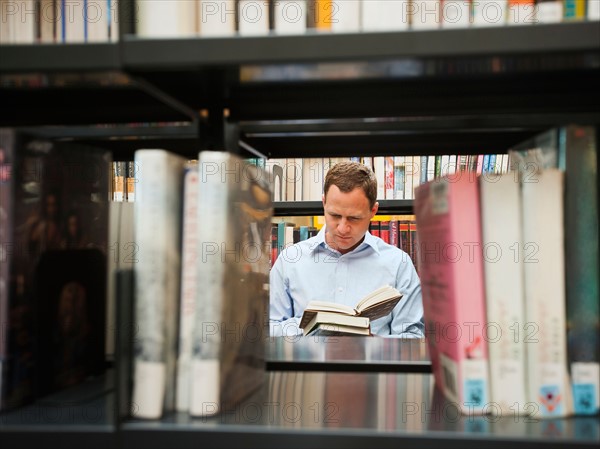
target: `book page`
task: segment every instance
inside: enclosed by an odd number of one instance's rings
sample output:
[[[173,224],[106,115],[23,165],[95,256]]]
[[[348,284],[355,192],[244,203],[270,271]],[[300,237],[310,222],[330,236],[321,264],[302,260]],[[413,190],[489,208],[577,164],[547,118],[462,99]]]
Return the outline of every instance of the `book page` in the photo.
[[[365,309],[370,307],[378,303],[397,296],[401,295],[399,291],[392,287],[388,285],[381,287],[366,296],[358,302],[356,306],[356,310],[360,312]]]
[[[306,310],[331,311],[335,312],[342,313],[349,315],[356,315],[356,311],[351,307],[346,305],[334,303],[323,301],[312,301],[307,305]]]

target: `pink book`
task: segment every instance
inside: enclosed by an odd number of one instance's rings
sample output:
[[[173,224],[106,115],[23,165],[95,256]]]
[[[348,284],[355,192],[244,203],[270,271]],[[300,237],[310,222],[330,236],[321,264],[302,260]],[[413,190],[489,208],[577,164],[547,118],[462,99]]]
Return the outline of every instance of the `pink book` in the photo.
[[[489,381],[487,362],[487,347],[484,339],[485,319],[485,302],[479,196],[477,178],[465,171],[460,175],[440,178],[417,187],[414,208],[417,222],[419,271],[421,281],[425,319],[426,336],[432,362],[432,368],[438,388],[466,414],[487,413]]]
[[[481,154],[477,156],[476,174],[480,176],[483,170],[483,163],[484,155]]]

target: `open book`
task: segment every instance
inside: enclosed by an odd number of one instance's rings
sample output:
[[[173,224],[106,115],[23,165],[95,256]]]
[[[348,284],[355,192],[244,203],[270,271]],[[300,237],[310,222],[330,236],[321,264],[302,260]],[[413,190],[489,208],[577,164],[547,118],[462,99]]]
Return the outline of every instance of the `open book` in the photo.
[[[321,323],[336,325],[352,326],[369,329],[370,321],[384,316],[390,313],[403,296],[398,290],[388,285],[379,288],[362,298],[354,307],[323,301],[313,301],[309,302],[303,314],[299,327],[303,329],[306,335],[311,329]]]

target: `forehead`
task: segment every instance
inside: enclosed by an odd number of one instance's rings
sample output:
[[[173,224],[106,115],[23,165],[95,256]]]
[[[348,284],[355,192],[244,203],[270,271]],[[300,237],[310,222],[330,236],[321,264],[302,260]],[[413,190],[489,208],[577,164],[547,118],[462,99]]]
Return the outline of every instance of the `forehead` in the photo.
[[[331,186],[326,196],[325,208],[328,213],[333,213],[346,216],[359,216],[366,213],[369,213],[370,209],[369,201],[362,188],[356,188],[350,192],[341,192],[337,186]]]

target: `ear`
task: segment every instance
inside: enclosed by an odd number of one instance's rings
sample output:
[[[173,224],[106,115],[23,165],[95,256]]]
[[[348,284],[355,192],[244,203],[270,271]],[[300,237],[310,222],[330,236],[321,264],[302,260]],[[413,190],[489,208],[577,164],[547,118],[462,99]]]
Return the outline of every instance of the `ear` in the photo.
[[[378,201],[377,203],[376,201],[372,209],[371,210],[371,214],[370,218],[372,219],[377,213],[379,205]]]
[[[322,199],[323,207],[325,207],[326,199],[326,198],[325,194],[322,194]]]

